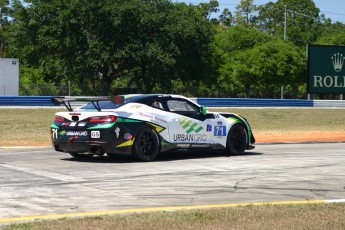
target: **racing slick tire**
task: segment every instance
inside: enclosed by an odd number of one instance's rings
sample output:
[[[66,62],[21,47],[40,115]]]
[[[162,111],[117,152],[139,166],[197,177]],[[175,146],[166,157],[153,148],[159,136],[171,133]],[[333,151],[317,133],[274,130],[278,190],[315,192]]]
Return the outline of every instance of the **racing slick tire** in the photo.
[[[95,155],[91,154],[86,154],[76,153],[70,152],[69,154],[75,158],[80,159],[89,159],[93,157]]]
[[[243,154],[247,147],[248,143],[248,136],[247,131],[243,125],[241,124],[236,124],[232,126],[228,134],[227,140],[226,151],[229,155],[238,155]]]
[[[140,130],[136,136],[135,141],[133,147],[133,157],[141,161],[153,161],[158,155],[160,151],[160,140],[158,135],[153,129],[149,128],[142,128],[144,129]]]

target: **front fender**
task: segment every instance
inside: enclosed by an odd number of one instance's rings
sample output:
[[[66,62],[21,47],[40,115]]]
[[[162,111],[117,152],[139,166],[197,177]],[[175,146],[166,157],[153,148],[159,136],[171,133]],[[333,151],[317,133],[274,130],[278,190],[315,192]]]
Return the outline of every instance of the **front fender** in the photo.
[[[255,144],[255,139],[251,129],[251,127],[249,123],[245,118],[233,113],[221,113],[219,114],[223,116],[227,119],[230,120],[236,124],[238,123],[243,125],[246,129],[248,134],[248,140],[250,140],[249,146],[250,144]]]

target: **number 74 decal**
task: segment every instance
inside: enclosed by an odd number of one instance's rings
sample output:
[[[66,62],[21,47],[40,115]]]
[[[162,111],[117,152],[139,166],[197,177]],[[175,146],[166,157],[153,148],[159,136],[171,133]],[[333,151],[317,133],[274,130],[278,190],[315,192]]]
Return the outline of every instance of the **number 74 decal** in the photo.
[[[226,136],[226,126],[215,126],[214,129],[214,136]]]

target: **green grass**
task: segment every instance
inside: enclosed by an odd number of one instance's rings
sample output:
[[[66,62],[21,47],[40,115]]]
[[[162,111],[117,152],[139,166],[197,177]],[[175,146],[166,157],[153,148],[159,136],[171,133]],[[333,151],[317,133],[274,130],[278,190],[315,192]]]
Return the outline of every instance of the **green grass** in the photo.
[[[298,108],[288,109],[260,108],[262,109],[210,109],[212,110],[232,112],[236,113],[245,117],[250,123],[254,132],[275,132],[298,131],[345,131],[345,109],[315,109],[317,108],[299,109]]]
[[[0,122],[1,126],[0,133],[0,146],[27,145],[45,145],[49,144],[50,134],[50,125],[54,117],[54,114],[59,110],[55,109],[28,109],[26,108],[22,109],[0,108]],[[65,108],[60,108],[63,110]]]
[[[345,203],[339,203],[337,204],[277,205],[249,206],[244,206],[231,208],[170,212],[159,212],[136,214],[105,216],[55,220],[11,225],[5,227],[4,230],[25,229],[33,229],[37,230],[44,229],[72,229],[76,230],[83,229],[115,229],[119,230],[142,229],[164,229],[168,230],[183,229],[211,229],[215,230],[234,229],[332,229],[345,229]]]
[[[274,109],[270,108],[254,109],[245,109],[233,108],[227,109],[214,109],[210,108],[210,111],[219,111],[236,113],[247,118],[251,125],[254,133],[286,132],[297,131],[345,131],[345,109]],[[66,111],[62,106],[61,109],[26,109],[0,108],[0,122],[1,126],[0,131],[0,146],[27,145],[50,145],[50,125],[56,112],[61,110]]]

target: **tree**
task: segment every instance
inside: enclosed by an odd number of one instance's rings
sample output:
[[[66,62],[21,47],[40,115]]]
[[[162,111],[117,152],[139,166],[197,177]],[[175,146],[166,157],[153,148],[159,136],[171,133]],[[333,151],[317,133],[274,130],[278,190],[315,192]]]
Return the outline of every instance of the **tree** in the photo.
[[[241,25],[245,25],[247,26],[251,24],[252,23],[252,19],[251,14],[257,10],[257,9],[256,5],[253,4],[253,0],[241,0],[240,4],[236,6],[236,10],[235,15],[236,24]]]
[[[315,41],[320,33],[321,23],[320,11],[312,0],[279,0],[275,3],[270,2],[259,7],[259,13],[255,20],[257,28],[270,34],[282,38],[284,37],[285,17],[286,15],[286,35],[287,39],[295,43],[295,44],[303,46],[307,44]]]
[[[230,27],[234,22],[234,19],[230,10],[229,12],[229,9],[225,8],[219,17],[219,20],[220,24],[226,27]]]
[[[10,0],[0,0],[0,58],[3,57],[5,57],[5,51],[6,41],[5,34],[10,24],[8,20],[8,13],[9,7],[8,9],[9,1]]]
[[[305,57],[298,47],[289,42],[285,42],[280,39],[275,38],[253,28],[249,27],[234,26],[228,30],[216,36],[214,46],[217,54],[221,63],[219,69],[220,76],[218,82],[222,88],[225,88],[235,96],[239,96],[243,95],[247,97],[253,96],[266,97],[272,96],[272,90],[278,88],[282,85],[291,85],[295,87],[302,82],[305,71]]]
[[[219,65],[218,71],[219,75],[217,82],[221,87],[231,92],[232,96],[239,96],[243,91],[246,97],[250,97],[250,88],[255,82],[255,75],[250,71],[251,67],[251,63],[247,61],[247,55],[246,51],[253,49],[257,43],[263,43],[270,40],[269,36],[251,27],[234,26],[220,33],[215,36],[215,40],[213,45]]]
[[[206,19],[210,19],[212,13],[217,13],[219,10],[219,4],[217,0],[210,0],[210,2],[208,3],[200,3],[198,7],[200,7],[201,11]]]
[[[131,76],[135,78],[135,82],[142,87],[145,92],[149,92],[156,85],[164,85],[169,88],[169,81],[175,78],[182,77],[196,78],[197,74],[202,75],[206,63],[203,59],[207,56],[211,34],[210,26],[199,8],[171,2],[167,0],[129,0],[125,1],[117,0],[92,1],[88,0],[68,0],[64,1],[56,0],[49,1],[35,0],[30,1],[28,6],[24,6],[20,1],[14,0],[13,27],[11,34],[11,51],[25,60],[25,64],[43,69],[47,80],[52,80],[56,82],[69,80],[85,88],[83,93],[107,95],[111,93],[112,83],[118,78]]]
[[[317,44],[324,45],[345,45],[345,25],[339,22],[332,24],[331,23],[326,21],[327,22],[323,23],[323,32],[315,43]]]
[[[272,39],[271,41],[256,45],[247,56],[250,56],[249,60],[252,64],[253,68],[251,70],[253,74],[257,77],[257,82],[254,86],[261,97],[274,97],[272,91],[280,89],[280,86],[285,86],[285,88],[289,88],[298,92],[298,86],[304,82],[306,71],[306,67],[305,54],[296,46],[293,43],[284,41],[281,39]]]
[[[134,72],[136,85],[140,84],[141,88],[147,93],[151,92],[154,87],[158,86],[166,92],[172,92],[172,87],[171,80],[178,79],[183,81],[201,79],[207,76],[209,69],[208,57],[212,54],[209,44],[212,38],[211,28],[208,20],[204,16],[204,11],[195,6],[187,5],[182,3],[172,5],[167,3],[162,11],[163,6],[152,6],[148,4],[146,9],[142,13],[137,36],[137,40],[134,41],[138,48],[133,54],[135,62],[138,65]]]

